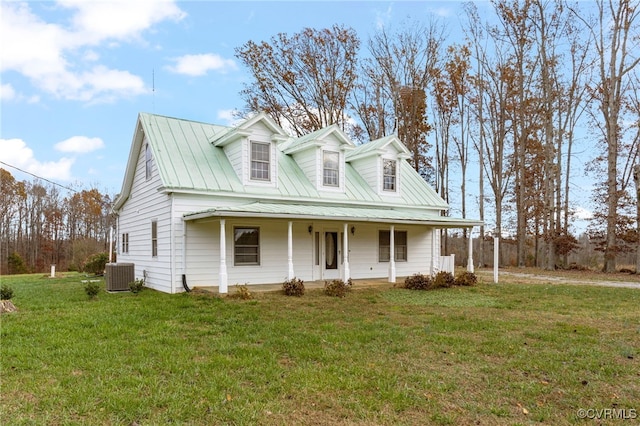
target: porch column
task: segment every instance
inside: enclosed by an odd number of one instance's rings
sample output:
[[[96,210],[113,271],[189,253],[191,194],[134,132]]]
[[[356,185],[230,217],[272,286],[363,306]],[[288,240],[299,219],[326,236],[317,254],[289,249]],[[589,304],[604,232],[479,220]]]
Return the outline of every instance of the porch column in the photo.
[[[471,273],[474,273],[473,249],[473,236],[472,238],[473,227],[469,228],[468,254],[467,271]]]
[[[219,282],[219,293],[224,294],[228,293],[228,279],[226,261],[226,240],[225,223],[225,219],[220,219],[220,249]]]
[[[349,280],[350,276],[349,258],[348,237],[348,223],[344,223],[343,226],[343,281],[346,282]]]
[[[295,276],[294,272],[293,259],[293,242],[292,225],[292,221],[289,221],[288,224],[288,275],[288,280],[292,280]]]
[[[395,226],[391,224],[390,231],[390,247],[389,274],[388,280],[391,284],[396,282],[396,276],[395,253],[395,240],[394,236],[395,230]]]
[[[439,272],[439,252],[437,249],[437,229],[433,227],[432,232],[432,263],[431,274],[434,275],[438,272]]]

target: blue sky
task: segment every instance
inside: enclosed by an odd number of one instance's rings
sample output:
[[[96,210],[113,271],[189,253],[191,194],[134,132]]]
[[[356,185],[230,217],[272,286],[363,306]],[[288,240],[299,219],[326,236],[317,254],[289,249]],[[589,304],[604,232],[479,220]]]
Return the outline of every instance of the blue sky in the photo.
[[[339,23],[355,29],[365,50],[368,38],[381,26],[396,28],[409,18],[425,21],[436,19],[446,25],[451,41],[460,40],[462,3],[457,1],[341,2],[203,1],[181,2],[140,1],[98,2],[81,0],[34,2],[2,1],[0,17],[1,120],[0,135],[0,161],[66,186],[85,189],[94,187],[115,196],[120,190],[138,112],[147,112],[218,124],[232,124],[231,111],[244,107],[239,92],[250,76],[234,55],[234,49],[249,41],[267,41],[280,31],[292,35],[306,27],[325,28]],[[32,181],[32,177],[0,163],[18,179]],[[489,6],[487,2],[478,2],[479,10]]]
[[[248,81],[248,73],[234,56],[234,49],[251,40],[257,41],[268,40],[279,32],[293,34],[306,27],[321,28],[342,24],[354,28],[363,42],[381,25],[397,25],[408,17],[423,19],[439,17],[446,20],[456,16],[460,6],[459,2],[225,2],[209,1],[187,2],[160,2],[144,1],[98,2],[78,0],[65,0],[56,2],[1,2],[1,104],[0,161],[67,186],[95,187],[113,194],[119,192],[137,114],[142,111],[219,124],[230,124],[232,110],[243,108],[239,95],[243,82]],[[1,164],[19,179],[33,178]]]

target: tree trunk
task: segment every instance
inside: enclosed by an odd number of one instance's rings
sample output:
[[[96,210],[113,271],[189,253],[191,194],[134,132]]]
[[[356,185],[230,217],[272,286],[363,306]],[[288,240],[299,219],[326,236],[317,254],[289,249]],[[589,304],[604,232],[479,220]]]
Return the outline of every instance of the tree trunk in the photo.
[[[636,217],[637,226],[636,231],[637,235],[636,248],[636,274],[640,274],[640,164],[636,164],[634,167],[634,179],[636,187],[636,204],[637,208]]]

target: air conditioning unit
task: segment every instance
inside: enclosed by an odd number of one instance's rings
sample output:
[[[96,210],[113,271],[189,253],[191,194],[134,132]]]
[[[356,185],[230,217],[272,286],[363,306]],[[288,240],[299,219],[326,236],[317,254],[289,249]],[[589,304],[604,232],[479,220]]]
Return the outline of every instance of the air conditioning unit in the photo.
[[[135,271],[133,263],[107,263],[105,271],[106,291],[129,291],[130,289],[129,284],[135,280]]]

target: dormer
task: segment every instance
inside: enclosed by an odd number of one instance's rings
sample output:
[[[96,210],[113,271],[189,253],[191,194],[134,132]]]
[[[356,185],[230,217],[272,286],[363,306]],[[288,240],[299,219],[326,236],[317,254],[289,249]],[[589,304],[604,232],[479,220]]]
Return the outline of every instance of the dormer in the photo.
[[[350,163],[376,193],[382,196],[401,196],[401,182],[402,178],[401,173],[401,162],[410,158],[410,152],[398,138],[396,135],[392,135],[363,144],[351,151],[347,156],[346,161]]]
[[[353,150],[355,146],[336,124],[327,127],[293,140],[283,148],[283,152],[292,156],[308,179],[312,182],[318,191],[339,192],[345,192],[345,161],[347,152]]]
[[[262,187],[276,187],[278,179],[277,145],[290,138],[266,113],[260,113],[237,126],[215,134],[208,139],[215,147],[222,148],[238,177],[244,185]]]

